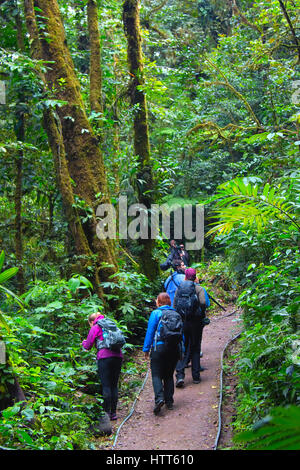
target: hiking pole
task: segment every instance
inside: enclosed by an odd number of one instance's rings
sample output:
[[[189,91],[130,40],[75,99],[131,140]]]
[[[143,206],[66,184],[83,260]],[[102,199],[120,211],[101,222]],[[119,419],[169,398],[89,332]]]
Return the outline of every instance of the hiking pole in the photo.
[[[208,293],[209,298],[221,308],[225,311],[227,310],[217,301]]]

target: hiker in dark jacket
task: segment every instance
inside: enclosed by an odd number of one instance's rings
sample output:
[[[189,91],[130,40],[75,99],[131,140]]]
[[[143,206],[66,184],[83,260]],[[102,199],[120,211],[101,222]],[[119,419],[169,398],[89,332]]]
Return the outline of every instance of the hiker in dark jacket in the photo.
[[[189,266],[189,258],[190,258],[188,253],[185,249],[184,244],[180,244],[179,247],[180,251],[179,252],[181,258],[186,268]]]
[[[146,359],[150,358],[150,363],[152,378],[152,382],[155,398],[154,414],[158,414],[165,403],[168,409],[173,409],[174,381],[173,374],[174,376],[175,367],[180,355],[179,346],[175,348],[168,348],[164,341],[160,340],[158,328],[161,317],[165,310],[172,310],[170,296],[166,293],[160,293],[156,300],[157,309],[152,312],[148,321],[148,325],[143,347]],[[156,336],[156,331],[159,335]]]
[[[165,271],[171,267],[173,262],[176,260],[181,260],[180,253],[180,249],[176,244],[175,240],[171,240],[170,243],[170,253],[167,258],[165,262],[160,265],[160,268],[164,271]]]
[[[172,264],[174,271],[166,280],[164,284],[164,287],[166,291],[169,295],[171,300],[171,304],[173,307],[173,302],[175,293],[177,289],[181,283],[185,278],[185,268],[183,263],[184,262],[179,260],[175,260]]]
[[[205,311],[209,304],[209,299],[207,293],[203,287],[195,283],[196,279],[196,270],[192,268],[188,268],[185,272],[185,280],[180,284],[180,289],[190,289],[194,283],[195,287],[195,291],[198,301],[198,306],[194,316],[184,320],[183,332],[184,338],[184,353],[183,358],[179,360],[176,366],[176,387],[180,388],[184,386],[185,370],[190,358],[192,363],[191,368],[193,383],[201,383],[200,373],[201,369],[200,362],[201,345],[203,329],[204,325],[203,320],[205,317]],[[175,311],[179,306],[179,292],[177,288],[174,299],[174,305]]]

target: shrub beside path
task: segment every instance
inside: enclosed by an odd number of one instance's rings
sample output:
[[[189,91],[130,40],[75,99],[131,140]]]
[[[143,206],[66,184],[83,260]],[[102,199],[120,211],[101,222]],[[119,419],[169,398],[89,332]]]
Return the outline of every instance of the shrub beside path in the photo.
[[[122,426],[119,431],[113,449],[118,450],[212,450],[215,445],[219,423],[218,416],[220,389],[221,356],[226,345],[241,329],[241,323],[239,319],[239,312],[229,315],[236,307],[230,306],[222,314],[214,315],[209,325],[204,328],[202,344],[203,357],[201,359],[201,364],[205,369],[201,374],[201,384],[193,384],[190,367],[186,369],[185,384],[184,388],[180,389],[175,388],[174,401],[174,410],[169,410],[164,406],[158,416],[153,414],[154,400],[150,371],[147,380],[136,402],[133,414]],[[121,419],[119,421],[116,425],[121,426]],[[116,426],[114,432],[118,431]]]

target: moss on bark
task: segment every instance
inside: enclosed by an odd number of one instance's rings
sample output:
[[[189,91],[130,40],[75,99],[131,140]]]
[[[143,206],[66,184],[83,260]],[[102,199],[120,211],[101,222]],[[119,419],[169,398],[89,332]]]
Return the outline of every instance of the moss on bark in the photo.
[[[32,54],[35,58],[49,61],[43,79],[47,90],[53,98],[66,102],[66,104],[57,108],[57,120],[52,110],[45,110],[44,122],[56,165],[57,175],[65,207],[67,219],[70,225],[77,253],[88,258],[94,257],[93,265],[95,266],[94,281],[95,287],[100,295],[99,281],[108,279],[110,275],[116,273],[117,267],[113,241],[99,240],[96,234],[96,210],[99,203],[109,202],[109,197],[103,158],[95,136],[86,115],[78,81],[67,43],[57,0],[24,0],[27,27],[31,37]],[[75,195],[92,209],[91,216],[87,222],[82,224],[79,211],[74,207],[75,201]],[[35,15],[35,7],[41,10],[38,19]],[[109,264],[108,268],[101,268],[102,261]],[[100,200],[95,196],[100,193]]]
[[[123,20],[125,33],[127,40],[127,54],[129,70],[132,78],[131,82],[130,91],[131,104],[134,110],[134,153],[138,156],[140,165],[137,177],[137,187],[139,202],[144,204],[149,210],[153,201],[154,184],[152,174],[152,168],[150,160],[150,147],[147,104],[145,94],[142,88],[144,84],[143,62],[139,12],[140,4],[139,0],[125,0],[123,7]],[[151,239],[149,234],[148,240],[139,240],[142,247],[140,258],[141,266],[143,271],[149,279],[155,279],[158,274],[158,265],[152,255],[155,241]]]
[[[101,57],[101,48],[99,27],[99,23],[97,2],[94,0],[88,0],[87,5],[87,11],[88,25],[90,44],[90,102],[91,110],[99,113],[103,113],[102,98],[102,80]]]

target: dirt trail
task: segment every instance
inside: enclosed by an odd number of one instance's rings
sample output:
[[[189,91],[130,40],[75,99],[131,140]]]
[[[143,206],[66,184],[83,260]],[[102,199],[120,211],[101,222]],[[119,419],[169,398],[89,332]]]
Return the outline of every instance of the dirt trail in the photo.
[[[185,385],[183,389],[175,389],[173,410],[169,410],[164,406],[158,416],[153,414],[154,398],[151,377],[151,372],[149,372],[147,381],[136,403],[133,414],[122,426],[119,431],[114,446],[114,450],[213,450],[218,430],[219,385],[220,387],[221,355],[223,350],[228,341],[240,331],[241,324],[238,320],[238,313],[229,316],[225,316],[234,310],[233,306],[218,316],[214,316],[210,324],[204,328],[202,344],[203,356],[201,360],[201,366],[205,368],[201,375],[201,384],[193,384],[191,376],[191,368],[186,368]],[[117,424],[117,426],[121,426],[121,418]]]

